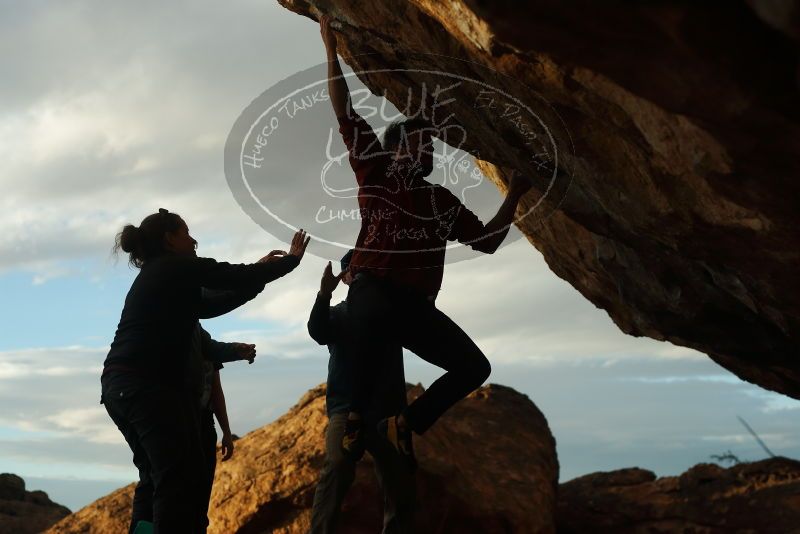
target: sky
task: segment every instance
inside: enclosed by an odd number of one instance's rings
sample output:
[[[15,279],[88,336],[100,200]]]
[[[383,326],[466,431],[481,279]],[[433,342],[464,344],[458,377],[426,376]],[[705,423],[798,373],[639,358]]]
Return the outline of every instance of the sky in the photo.
[[[0,201],[0,469],[23,476],[29,488],[46,490],[54,500],[75,510],[136,478],[129,449],[99,402],[99,374],[135,270],[110,254],[115,232],[163,206],[183,215],[200,244],[199,255],[246,263],[287,244],[252,219],[237,202],[226,181],[223,152],[229,132],[242,111],[264,91],[290,76],[325,61],[317,25],[267,0],[145,2],[25,1],[0,0],[0,179],[4,192]],[[540,253],[513,229],[508,244],[493,255],[448,264],[438,305],[471,335],[493,364],[491,382],[508,385],[528,395],[546,416],[557,443],[562,481],[590,472],[637,466],[670,476],[729,450],[745,461],[766,456],[735,417],[744,417],[776,455],[800,457],[800,403],[743,382],[697,351],[622,334],[607,316],[549,270]],[[257,343],[256,364],[230,364],[222,373],[233,431],[240,435],[275,420],[307,390],[325,380],[328,353],[309,339],[304,327],[327,257],[314,255],[314,241],[300,267],[235,313],[203,323],[216,339]],[[298,135],[271,168],[285,180],[306,176],[305,162],[318,154]],[[407,379],[427,385],[439,375],[437,369],[406,353]],[[484,208],[501,197],[487,190]]]

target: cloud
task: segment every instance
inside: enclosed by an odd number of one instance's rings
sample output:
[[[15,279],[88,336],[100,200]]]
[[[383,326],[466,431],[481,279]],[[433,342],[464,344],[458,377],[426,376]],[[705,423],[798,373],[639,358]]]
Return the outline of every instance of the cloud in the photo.
[[[75,408],[68,410],[62,410],[54,414],[45,416],[42,420],[53,425],[59,431],[72,435],[81,437],[90,442],[105,444],[117,444],[124,442],[118,430],[108,423],[108,415],[104,408],[96,406],[95,407]]]
[[[213,241],[237,233],[264,236],[240,210],[228,192],[222,172],[222,147],[231,124],[248,100],[295,68],[304,68],[323,59],[321,48],[308,43],[266,52],[255,45],[266,30],[277,42],[309,24],[271,2],[222,4],[210,2],[141,3],[137,5],[91,5],[81,1],[61,4],[37,3],[4,7],[4,30],[0,44],[26,53],[5,55],[0,61],[6,80],[0,92],[0,186],[5,191],[0,203],[0,272],[16,269],[32,272],[39,284],[70,271],[59,264],[77,258],[106,258],[116,232],[127,222],[135,222],[162,206],[184,213],[199,233]],[[220,26],[237,27],[237,32],[219,33]],[[57,37],[58,47],[45,45]]]
[[[238,341],[256,344],[257,360],[267,358],[274,359],[301,359],[312,358],[323,354],[328,355],[325,347],[320,348],[315,342],[311,341],[305,327],[281,328],[275,328],[268,330],[227,331],[216,339],[223,341]]]
[[[76,375],[98,373],[103,367],[97,363],[102,363],[102,359],[96,361],[100,354],[104,355],[107,349],[93,349],[77,346],[56,348],[33,348],[9,351],[0,351],[0,380],[15,380],[28,377],[64,377]],[[95,359],[90,363],[89,358]]]
[[[0,454],[6,462],[19,463],[28,466],[28,471],[43,476],[67,476],[79,474],[80,478],[100,478],[119,479],[123,477],[133,481],[137,473],[130,460],[131,454],[124,442],[113,446],[105,442],[92,441],[80,436],[57,435],[37,438],[0,439]],[[2,471],[6,471],[11,466],[5,465]],[[21,476],[26,473],[17,471]]]
[[[70,347],[34,348],[0,352],[0,402],[5,407],[0,416],[0,425],[58,437],[71,437],[99,443],[121,443],[121,437],[103,408],[99,404],[99,378],[107,348]]]
[[[761,403],[761,410],[765,413],[785,412],[789,411],[800,410],[800,400],[795,399],[769,391],[753,388],[747,391],[747,394]]]

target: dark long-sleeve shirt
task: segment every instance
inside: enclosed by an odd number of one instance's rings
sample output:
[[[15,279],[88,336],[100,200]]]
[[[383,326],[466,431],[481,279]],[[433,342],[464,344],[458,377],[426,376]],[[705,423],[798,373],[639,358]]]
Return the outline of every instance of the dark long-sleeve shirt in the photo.
[[[340,132],[349,152],[349,160],[358,184],[358,200],[362,222],[350,268],[351,273],[369,271],[372,275],[386,278],[426,297],[435,297],[441,286],[447,241],[458,241],[473,247],[485,234],[485,226],[454,194],[444,187],[429,183],[409,164],[395,161],[385,152],[369,124],[351,109],[349,117],[339,117]]]
[[[326,404],[328,414],[347,413],[351,409],[354,390],[353,380],[355,371],[353,367],[355,359],[353,335],[348,321],[346,301],[330,307],[330,299],[318,294],[307,324],[310,336],[320,345],[327,345],[329,355]],[[382,354],[370,355],[380,361],[380,369],[378,381],[374,389],[374,398],[369,411],[363,415],[367,421],[374,422],[382,418],[399,413],[406,406],[406,395],[402,347],[398,345],[386,346]]]
[[[251,291],[292,271],[300,263],[296,256],[286,256],[271,262],[248,265],[219,262],[212,259],[168,254],[147,262],[141,269],[128,292],[117,330],[105,363],[106,370],[112,369],[133,371],[149,380],[180,388],[185,386],[184,374],[189,356],[192,335],[199,318],[216,310],[203,310],[202,288],[225,290]]]
[[[191,371],[187,375],[187,379],[192,382],[189,386],[194,389],[199,401],[199,406],[204,409],[210,409],[210,403],[215,371],[223,369],[223,363],[234,361],[239,359],[236,343],[221,342],[213,339],[209,333],[198,323],[192,338],[192,352],[190,358]]]
[[[232,311],[253,299],[264,289],[265,284],[261,283],[249,288],[238,290],[217,290],[205,288],[201,288],[201,299],[199,313],[200,319],[205,319],[217,317],[228,313]]]
[[[200,326],[201,334],[201,353],[205,359],[213,363],[218,370],[221,369],[223,364],[240,360],[236,342],[221,342],[214,339],[211,336],[205,329]]]

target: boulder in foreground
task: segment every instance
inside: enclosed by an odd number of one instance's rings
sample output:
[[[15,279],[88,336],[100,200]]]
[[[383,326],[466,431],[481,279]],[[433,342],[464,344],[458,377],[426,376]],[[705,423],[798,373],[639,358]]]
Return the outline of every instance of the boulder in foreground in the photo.
[[[468,532],[493,533],[543,534],[555,532],[555,504],[558,469],[554,440],[543,415],[527,397],[507,387],[490,385],[476,391],[448,412],[433,429],[415,441],[419,465],[417,488],[418,499],[417,532],[462,533]],[[217,534],[273,532],[277,534],[307,533],[310,523],[310,511],[319,472],[324,462],[325,386],[318,386],[305,394],[289,412],[274,422],[250,433],[237,441],[234,457],[219,466],[212,495],[209,532]],[[55,525],[49,532],[94,534],[126,531],[134,485],[129,485],[93,503]],[[380,532],[382,501],[373,472],[373,466],[368,454],[359,466],[354,485],[343,507],[342,532],[357,534]],[[415,387],[408,394],[413,397],[422,391]]]

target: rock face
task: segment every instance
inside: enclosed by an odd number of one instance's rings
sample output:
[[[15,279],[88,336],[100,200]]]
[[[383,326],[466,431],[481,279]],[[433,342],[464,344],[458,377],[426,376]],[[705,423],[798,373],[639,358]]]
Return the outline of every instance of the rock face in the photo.
[[[587,475],[562,484],[559,489],[558,514],[558,534],[637,534],[642,533],[680,534],[691,532],[700,534],[789,533],[800,531],[800,462],[780,457],[725,469],[713,464],[699,464],[678,477],[656,478],[652,472],[636,468]]]
[[[437,110],[469,132],[461,146],[487,162],[483,167],[502,190],[507,178],[497,168],[516,168],[535,177],[536,187],[524,200],[521,213],[541,204],[517,224],[544,257],[551,269],[609,315],[624,333],[647,336],[700,350],[745,380],[800,399],[800,245],[800,99],[798,95],[798,1],[766,1],[622,3],[540,0],[522,3],[500,0],[373,2],[367,8],[357,0],[278,0],[286,8],[314,19],[326,12],[340,22],[340,53],[355,71],[373,71],[358,77],[374,92],[384,95],[401,109],[420,109],[421,92],[412,89],[441,82],[440,70],[483,81],[498,95],[502,90],[536,114],[545,126],[525,128],[525,120],[511,120],[502,101],[480,101],[465,85],[449,91],[452,100]],[[390,72],[398,68],[426,70]]]
[[[117,532],[122,533],[127,532],[130,521],[135,483],[121,488],[68,516],[50,528],[46,533],[68,533],[95,534]]]
[[[419,464],[417,488],[418,496],[417,531],[448,533],[555,533],[555,504],[558,469],[554,441],[543,415],[527,397],[503,386],[489,385],[475,392],[445,415],[433,429],[415,443]],[[324,458],[324,433],[327,421],[324,411],[324,385],[310,391],[285,415],[273,423],[250,433],[237,441],[234,459],[219,465],[211,501],[210,532],[223,534],[272,532],[290,534],[307,532],[310,522],[310,509],[317,480]],[[125,532],[129,518],[133,484],[96,501],[51,528],[50,534]],[[343,507],[342,531],[355,534],[379,532],[382,522],[381,501],[368,454],[358,467],[355,483]],[[415,388],[409,395],[417,395],[420,390]]]
[[[26,491],[24,479],[12,474],[4,473],[0,475],[0,534],[37,534],[71,513],[69,509],[51,501],[46,493],[42,491]]]

